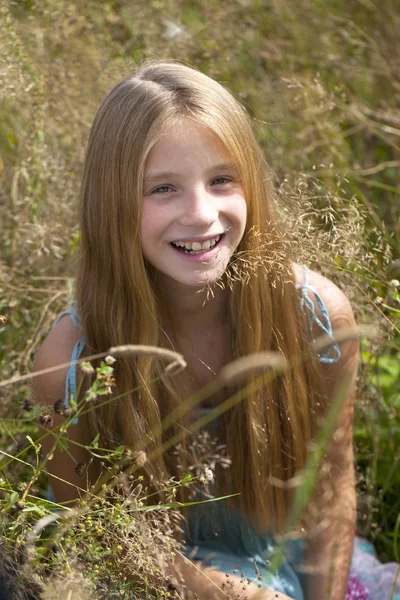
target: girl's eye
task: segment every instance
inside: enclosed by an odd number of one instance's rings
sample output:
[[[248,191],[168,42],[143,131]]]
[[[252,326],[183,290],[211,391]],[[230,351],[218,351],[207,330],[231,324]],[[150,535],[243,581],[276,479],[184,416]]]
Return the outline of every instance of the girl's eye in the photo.
[[[167,185],[163,185],[156,188],[151,192],[152,194],[156,193],[157,194],[162,194],[167,193],[173,189],[171,187]]]
[[[232,179],[227,177],[218,177],[214,179],[211,184],[214,185],[222,185],[233,182],[232,181]]]

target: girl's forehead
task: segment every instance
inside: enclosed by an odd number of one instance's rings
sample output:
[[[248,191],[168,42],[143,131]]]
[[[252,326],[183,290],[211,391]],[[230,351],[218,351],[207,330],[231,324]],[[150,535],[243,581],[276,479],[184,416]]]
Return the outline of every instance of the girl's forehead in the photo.
[[[179,163],[183,166],[187,163],[198,159],[203,164],[212,166],[217,160],[218,163],[227,162],[233,162],[231,153],[218,136],[211,130],[189,119],[185,119],[175,126],[165,131],[151,149],[147,158],[145,170],[156,169],[166,164]]]

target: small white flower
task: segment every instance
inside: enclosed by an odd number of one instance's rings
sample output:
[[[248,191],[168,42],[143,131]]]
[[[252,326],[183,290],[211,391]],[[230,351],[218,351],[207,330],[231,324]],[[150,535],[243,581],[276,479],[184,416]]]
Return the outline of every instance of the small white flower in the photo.
[[[109,355],[105,357],[105,362],[106,364],[111,366],[112,365],[116,362],[116,360],[113,356]]]
[[[205,469],[204,473],[206,480],[210,482],[213,481],[214,477],[213,471],[209,468],[205,468]]]
[[[142,450],[139,450],[134,453],[134,458],[136,463],[139,467],[143,466],[146,462],[147,458],[146,452]]]
[[[88,374],[92,374],[95,372],[93,367],[89,362],[85,361],[81,363],[80,368],[83,373]]]
[[[165,28],[163,36],[168,39],[172,39],[182,37],[186,37],[187,35],[185,29],[182,24],[172,21],[165,19],[163,23]]]
[[[400,281],[396,279],[392,279],[390,282],[390,285],[394,287],[399,287],[400,285]]]

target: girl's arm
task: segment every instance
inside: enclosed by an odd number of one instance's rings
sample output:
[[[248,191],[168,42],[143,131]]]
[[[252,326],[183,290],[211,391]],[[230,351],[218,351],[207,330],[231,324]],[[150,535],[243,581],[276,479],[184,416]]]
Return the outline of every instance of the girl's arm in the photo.
[[[210,568],[202,568],[182,555],[176,557],[172,572],[175,580],[186,582],[187,587],[180,588],[179,582],[176,589],[183,594],[180,597],[187,599],[196,598],[203,600],[227,600],[228,598],[242,600],[248,599],[249,600],[295,600],[282,593],[273,590],[261,589],[254,583],[248,584],[244,590],[244,585],[239,577],[231,575],[228,577],[221,571]]]
[[[88,463],[89,453],[79,445],[88,444],[82,422],[77,423],[69,426],[65,436],[68,444],[67,451],[55,450],[52,454],[52,458],[46,462],[45,470],[50,473],[49,482],[55,497],[58,502],[72,501],[78,498],[87,488],[86,478],[77,474],[76,469],[78,463]],[[44,456],[48,457],[54,445],[55,437],[50,431],[56,427],[55,434],[59,433],[59,428],[65,421],[65,417],[53,411],[54,403],[60,400],[64,402],[66,378],[68,368],[62,368],[49,373],[36,376],[32,379],[33,396],[36,403],[42,407],[44,412],[52,416],[52,423],[40,429],[43,437],[41,443]],[[82,332],[74,326],[71,320],[66,316],[54,327],[37,352],[33,368],[36,372],[69,362],[76,342],[82,337]]]
[[[358,340],[351,340],[340,344],[341,357],[337,363],[323,366],[329,398],[328,411],[333,402],[342,402],[342,407],[328,453],[326,466],[328,473],[318,484],[314,499],[309,511],[311,524],[305,546],[306,554],[306,565],[312,572],[307,575],[306,600],[322,599],[327,600],[344,600],[346,592],[356,523],[356,500],[353,455],[353,418],[355,399],[355,382],[359,357]],[[320,276],[313,274],[309,281],[317,290],[327,307],[333,330],[346,329],[353,329],[355,325],[354,316],[346,296],[332,283]]]

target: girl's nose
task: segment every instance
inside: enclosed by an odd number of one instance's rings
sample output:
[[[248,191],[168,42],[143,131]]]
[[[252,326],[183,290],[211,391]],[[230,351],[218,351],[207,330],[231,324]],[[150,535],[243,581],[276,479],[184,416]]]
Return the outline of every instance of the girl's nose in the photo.
[[[182,225],[189,227],[190,226],[208,226],[216,221],[218,218],[217,199],[203,188],[194,190],[185,197],[181,221]]]

